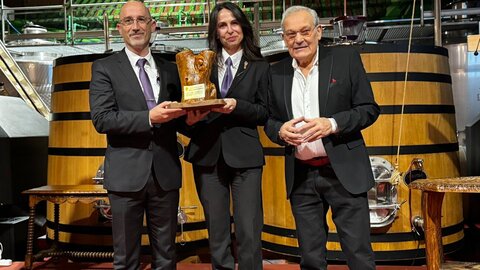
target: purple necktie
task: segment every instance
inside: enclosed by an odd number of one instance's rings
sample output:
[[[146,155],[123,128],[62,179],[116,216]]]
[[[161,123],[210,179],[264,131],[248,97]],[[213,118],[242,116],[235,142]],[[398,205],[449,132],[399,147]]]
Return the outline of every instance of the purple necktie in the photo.
[[[232,83],[233,79],[233,77],[231,69],[232,65],[232,61],[230,57],[228,57],[225,62],[226,66],[225,74],[223,80],[220,92],[223,98],[224,97],[225,97]]]
[[[140,80],[143,90],[144,94],[149,110],[156,106],[156,103],[151,83],[147,74],[144,68],[144,66],[147,61],[146,59],[142,58],[140,58],[137,62],[136,64],[139,68],[139,76]]]

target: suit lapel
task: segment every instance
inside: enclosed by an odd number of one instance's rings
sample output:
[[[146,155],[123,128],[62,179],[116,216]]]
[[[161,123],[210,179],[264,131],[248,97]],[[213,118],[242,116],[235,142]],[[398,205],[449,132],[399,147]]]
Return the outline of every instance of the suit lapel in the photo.
[[[118,60],[119,64],[118,66],[123,74],[123,78],[130,84],[135,91],[139,91],[143,94],[140,84],[136,75],[125,52],[124,48],[119,54]]]
[[[154,60],[156,65],[157,72],[157,76],[160,84],[159,87],[159,95],[158,97],[157,104],[162,101],[169,100],[169,93],[167,93],[168,90],[166,85],[168,73],[167,72],[163,67],[162,69],[163,61],[163,60],[157,57],[152,54]],[[158,82],[153,82],[156,83]]]
[[[333,57],[328,50],[322,49],[320,45],[318,48],[320,53],[319,54],[319,90],[318,88],[319,94],[319,110],[320,116],[326,115],[326,107],[330,89],[330,83],[332,75],[333,61]]]
[[[127,55],[125,51],[125,49],[124,49],[118,53],[118,66],[123,76],[121,77],[125,82],[128,86],[129,84],[132,91],[138,92],[139,93],[134,96],[143,97],[144,97],[144,95],[139,81],[131,65]],[[137,99],[142,102],[145,107],[147,107],[147,104],[145,98],[141,99]]]
[[[292,66],[292,64],[293,58],[288,58],[292,61],[286,61],[285,65],[284,66],[284,72],[285,76],[283,76],[283,91],[285,103],[285,106],[287,111],[288,119],[293,119],[292,102],[292,92],[293,80],[294,70]]]
[[[217,63],[213,65],[210,77],[210,81],[215,84],[216,88],[217,98],[221,98],[220,90],[221,88],[221,82],[219,82],[218,71],[218,65]],[[216,57],[215,60],[216,61],[217,61]]]
[[[242,79],[246,73],[246,71],[248,68],[248,64],[249,64],[243,56],[242,57],[240,63],[234,78],[228,92],[227,91],[227,96],[231,94],[230,93]]]

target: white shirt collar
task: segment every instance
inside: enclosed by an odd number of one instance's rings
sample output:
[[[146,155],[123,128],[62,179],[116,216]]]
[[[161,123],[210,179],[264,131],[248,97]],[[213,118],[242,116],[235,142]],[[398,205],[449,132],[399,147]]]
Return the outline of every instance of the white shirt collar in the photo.
[[[229,55],[223,47],[222,50],[222,62],[221,64],[223,65],[228,57],[230,57],[232,61],[232,65],[234,69],[237,69],[238,65],[239,66],[241,59],[243,55],[243,49],[240,50],[232,55]]]
[[[148,48],[148,54],[144,57],[142,57],[131,51],[126,47],[125,46],[125,51],[130,62],[133,67],[137,67],[136,66],[137,61],[141,58],[145,58],[147,61],[146,66],[154,67],[154,62],[153,57],[151,53],[150,48]]]
[[[313,66],[319,66],[318,65],[318,60],[319,50],[317,47],[317,51],[314,59],[314,65],[311,67],[313,68]],[[298,63],[296,59],[292,59],[292,68],[293,66],[294,70],[297,70],[299,67]]]

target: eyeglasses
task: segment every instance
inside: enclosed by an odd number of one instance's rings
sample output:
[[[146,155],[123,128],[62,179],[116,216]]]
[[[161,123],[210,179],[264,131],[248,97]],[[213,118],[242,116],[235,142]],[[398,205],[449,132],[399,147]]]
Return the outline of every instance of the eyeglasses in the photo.
[[[315,31],[318,26],[315,26],[313,29],[309,28],[303,29],[299,31],[288,31],[284,32],[283,36],[288,40],[293,40],[296,38],[297,34],[300,34],[301,37],[306,38],[310,37],[314,31]]]
[[[120,20],[120,23],[124,25],[129,26],[133,25],[135,21],[140,25],[145,25],[152,21],[152,18],[146,17],[141,16],[141,17],[134,18],[132,17],[126,17]]]

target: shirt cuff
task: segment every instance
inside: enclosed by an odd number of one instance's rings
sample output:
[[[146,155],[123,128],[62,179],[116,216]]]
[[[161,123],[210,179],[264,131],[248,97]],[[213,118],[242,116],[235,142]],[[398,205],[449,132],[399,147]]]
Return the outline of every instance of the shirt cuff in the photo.
[[[150,117],[150,113],[149,111],[148,116],[149,126],[152,127],[153,127]]]
[[[334,118],[328,118],[329,122],[330,121],[332,128],[332,132],[335,133],[337,132],[338,128],[338,126]]]

